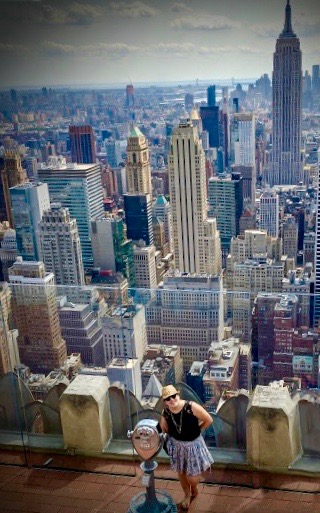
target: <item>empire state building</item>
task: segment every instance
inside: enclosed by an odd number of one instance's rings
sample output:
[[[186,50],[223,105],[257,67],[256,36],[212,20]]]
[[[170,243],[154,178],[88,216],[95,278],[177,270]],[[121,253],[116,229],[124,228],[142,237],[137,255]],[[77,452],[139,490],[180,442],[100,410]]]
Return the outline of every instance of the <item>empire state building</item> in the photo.
[[[277,39],[273,62],[273,79],[272,83],[273,97],[273,110],[272,119],[273,123],[271,164],[268,174],[268,185],[286,185],[298,184],[302,177],[301,144],[302,85],[302,56],[300,48],[300,40],[292,30],[290,0],[287,0],[284,28]]]

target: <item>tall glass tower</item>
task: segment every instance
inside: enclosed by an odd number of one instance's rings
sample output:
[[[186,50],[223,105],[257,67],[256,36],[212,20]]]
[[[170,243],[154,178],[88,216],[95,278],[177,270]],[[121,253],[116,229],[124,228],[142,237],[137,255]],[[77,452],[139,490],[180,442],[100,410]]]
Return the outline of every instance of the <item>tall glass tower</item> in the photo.
[[[268,185],[298,184],[302,177],[301,146],[301,124],[302,102],[302,56],[300,48],[300,40],[293,31],[291,21],[291,11],[290,0],[287,1],[284,27],[277,40],[273,63],[273,107],[272,158],[268,176]]]
[[[62,207],[69,209],[70,216],[76,219],[81,243],[83,265],[85,270],[93,268],[93,257],[90,234],[90,224],[92,219],[98,219],[104,216],[103,203],[103,191],[101,181],[100,165],[96,164],[67,164],[64,158],[60,156],[50,158],[48,164],[43,164],[38,171],[39,180],[48,184],[50,201],[54,203],[60,203]]]

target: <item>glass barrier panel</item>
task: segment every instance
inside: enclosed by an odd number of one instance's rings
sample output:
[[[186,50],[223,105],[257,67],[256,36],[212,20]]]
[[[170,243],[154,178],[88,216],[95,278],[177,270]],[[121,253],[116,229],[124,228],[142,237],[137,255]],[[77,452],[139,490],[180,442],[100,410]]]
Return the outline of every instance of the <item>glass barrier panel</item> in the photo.
[[[7,283],[0,283],[0,463],[5,464],[26,465],[30,465],[30,458],[28,432],[28,426],[32,421],[29,412],[25,410],[24,406],[30,399],[31,394],[17,375],[16,370],[20,363],[18,345],[17,339],[18,335],[13,319],[12,304],[12,292]],[[16,448],[20,449],[16,453],[11,450]]]
[[[177,275],[167,275],[157,289],[100,286],[66,287],[44,282],[12,283],[2,286],[10,313],[10,321],[2,299],[1,328],[10,364],[0,381],[1,412],[1,446],[3,453],[18,449],[24,462],[31,465],[136,475],[140,460],[128,436],[140,420],[152,418],[159,421],[166,404],[161,399],[162,387],[171,384],[175,386],[183,400],[200,403],[214,420],[203,435],[216,466],[206,479],[215,483],[228,479],[217,467],[229,466],[234,469],[229,477],[233,484],[254,485],[254,470],[268,471],[280,467],[285,470],[317,472],[320,456],[319,332],[317,316],[317,296],[300,290],[306,283],[285,283],[285,288],[274,292],[239,290],[226,290],[220,277]],[[157,457],[169,469],[169,460],[163,449]]]

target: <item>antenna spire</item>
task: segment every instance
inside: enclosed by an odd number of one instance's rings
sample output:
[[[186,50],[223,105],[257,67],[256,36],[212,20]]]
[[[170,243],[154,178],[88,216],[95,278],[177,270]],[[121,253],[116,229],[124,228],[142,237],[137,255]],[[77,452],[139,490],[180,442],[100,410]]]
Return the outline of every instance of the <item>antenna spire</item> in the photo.
[[[283,30],[280,35],[281,38],[296,37],[296,35],[293,31],[292,26],[292,20],[291,9],[290,0],[287,0],[287,2],[285,10],[285,19],[284,26]]]

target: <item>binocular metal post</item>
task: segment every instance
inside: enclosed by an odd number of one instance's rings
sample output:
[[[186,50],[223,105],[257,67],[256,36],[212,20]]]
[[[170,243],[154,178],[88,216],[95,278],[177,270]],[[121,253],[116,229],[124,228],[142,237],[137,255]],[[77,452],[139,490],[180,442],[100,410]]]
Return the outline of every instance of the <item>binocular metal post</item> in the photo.
[[[144,460],[139,467],[143,470],[142,485],[146,486],[146,491],[138,494],[131,500],[128,513],[177,513],[177,507],[168,493],[155,489],[154,471],[158,466],[157,462],[152,459],[160,450],[162,446],[162,441],[156,427],[158,422],[151,419],[145,419],[139,422],[133,432],[128,432],[128,436],[132,441],[137,452]]]

